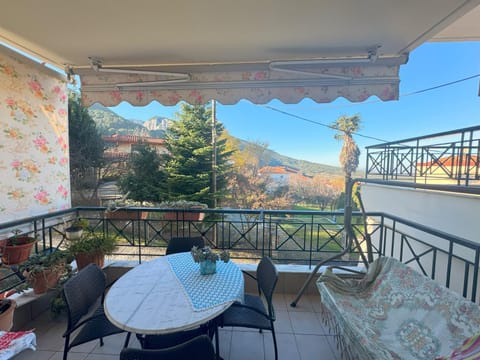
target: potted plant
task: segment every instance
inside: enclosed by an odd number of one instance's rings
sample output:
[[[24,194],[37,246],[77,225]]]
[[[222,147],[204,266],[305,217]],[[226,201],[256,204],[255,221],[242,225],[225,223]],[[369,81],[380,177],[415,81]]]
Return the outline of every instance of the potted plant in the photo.
[[[81,237],[84,230],[88,228],[90,224],[88,220],[83,218],[76,218],[70,226],[64,229],[65,233],[65,237],[69,240],[77,239]]]
[[[13,325],[13,319],[14,311],[16,307],[16,303],[14,300],[10,299],[3,299],[1,300],[0,301],[0,331],[10,331]]]
[[[226,264],[230,258],[229,252],[225,250],[219,253],[213,252],[213,250],[208,246],[201,248],[195,246],[191,249],[191,253],[194,261],[195,262],[200,264],[200,274],[205,275],[212,274],[216,272],[216,262],[220,260],[224,261]]]
[[[57,249],[51,252],[31,255],[26,261],[19,266],[19,270],[25,277],[27,286],[33,288],[35,294],[41,294],[46,292],[50,289],[55,288],[60,279],[64,276],[68,275],[71,271],[70,263],[73,259],[69,252]]]
[[[14,235],[12,237],[3,240],[1,245],[2,257],[2,264],[9,265],[13,265],[21,263],[27,260],[32,250],[34,244],[37,238],[23,234],[19,234],[22,232],[19,230],[13,230]]]
[[[101,232],[86,231],[80,238],[68,242],[67,247],[68,251],[73,255],[76,261],[78,270],[79,270],[91,263],[95,263],[100,267],[104,267],[104,261],[105,255],[111,254],[116,249],[116,238]]]
[[[147,219],[148,215],[148,211],[143,211],[131,209],[129,208],[134,207],[152,207],[155,205],[149,202],[143,201],[137,201],[129,199],[120,199],[122,200],[113,201],[109,202],[105,211],[105,215],[108,219],[119,220],[135,220],[139,219],[143,220]]]
[[[165,201],[159,204],[159,208],[173,209],[164,213],[164,219],[172,221],[201,221],[205,218],[205,213],[197,211],[193,212],[187,211],[184,210],[191,209],[206,209],[208,206],[205,204],[197,201],[178,200],[174,201]]]

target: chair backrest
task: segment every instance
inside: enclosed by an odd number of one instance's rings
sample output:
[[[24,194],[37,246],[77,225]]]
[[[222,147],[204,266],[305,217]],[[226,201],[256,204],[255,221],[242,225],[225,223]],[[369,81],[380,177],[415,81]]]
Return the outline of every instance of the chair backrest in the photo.
[[[212,343],[208,336],[204,335],[201,335],[186,342],[179,345],[163,349],[150,349],[124,348],[120,354],[120,360],[213,360],[216,358],[214,348]]]
[[[106,285],[106,277],[102,270],[95,264],[89,264],[66,282],[63,287],[63,294],[66,304],[68,316],[68,329],[74,327],[83,316],[88,313],[92,306],[98,303],[99,299],[101,299]]]
[[[265,296],[267,303],[270,317],[275,318],[274,309],[273,310],[272,299],[273,295],[278,279],[278,272],[275,266],[272,261],[269,257],[263,257],[257,267],[257,282],[262,294]]]
[[[194,245],[200,248],[204,246],[204,241],[203,237],[199,236],[197,237],[175,237],[171,238],[168,244],[166,251],[166,255],[178,253],[183,252],[189,252]]]

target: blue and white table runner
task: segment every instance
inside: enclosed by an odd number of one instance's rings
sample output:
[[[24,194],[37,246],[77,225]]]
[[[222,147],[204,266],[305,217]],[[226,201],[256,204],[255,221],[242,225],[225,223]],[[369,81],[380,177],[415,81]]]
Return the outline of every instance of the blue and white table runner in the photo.
[[[216,267],[218,271],[214,274],[208,275],[201,275],[199,271],[199,264],[194,262],[190,253],[180,253],[167,256],[168,261],[172,270],[183,287],[192,305],[193,311],[201,311],[231,301],[243,302],[244,292],[243,275],[236,265],[230,261],[227,264],[222,261],[217,261]]]

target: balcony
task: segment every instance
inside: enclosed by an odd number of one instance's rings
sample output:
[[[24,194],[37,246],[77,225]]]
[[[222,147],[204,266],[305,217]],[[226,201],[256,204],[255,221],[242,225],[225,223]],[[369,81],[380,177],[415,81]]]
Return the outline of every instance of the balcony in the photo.
[[[77,215],[88,219],[95,230],[117,235],[119,239],[117,251],[109,257],[106,271],[111,279],[119,276],[130,267],[155,257],[164,255],[167,242],[174,236],[202,236],[211,247],[231,250],[233,260],[246,270],[254,270],[256,261],[265,255],[270,256],[278,266],[280,278],[275,297],[275,303],[278,314],[279,352],[282,359],[314,359],[319,353],[328,354],[327,359],[340,359],[342,355],[337,352],[333,336],[322,322],[320,311],[320,299],[313,281],[294,309],[289,306],[313,267],[319,262],[339,253],[343,245],[343,213],[308,211],[274,211],[207,209],[205,219],[201,221],[178,220],[166,220],[163,215],[167,209],[149,208],[131,208],[132,218],[119,220],[106,218],[103,207],[87,207],[69,210],[1,225],[1,231],[16,228],[38,233],[39,239],[36,251],[63,246],[63,230]],[[479,297],[477,291],[480,250],[480,244],[402,218],[379,212],[367,212],[367,228],[373,244],[374,256],[394,256],[427,276],[456,291],[470,300],[478,303]],[[62,319],[51,321],[47,300],[40,298],[21,306],[15,325],[16,329],[37,329],[39,348],[37,353],[25,352],[17,358],[21,359],[42,356],[59,356],[62,349],[62,333],[66,327]],[[223,329],[221,333],[222,356],[226,359],[244,358],[245,349],[252,351],[251,358],[271,358],[273,350],[269,332],[262,335],[255,331]],[[116,358],[122,346],[123,337],[116,336],[107,340],[105,347],[100,348],[96,342],[74,349],[71,355],[91,359]],[[363,214],[354,212],[352,218],[353,229],[361,247],[365,246]],[[331,262],[347,266],[362,266],[358,249],[353,249],[347,256]],[[139,214],[139,210],[149,212],[145,220]],[[186,220],[187,216],[180,216],[181,210],[176,218]],[[252,286],[247,283],[247,291],[253,291]]]
[[[448,186],[455,191],[465,191],[462,187],[478,188],[480,184],[480,160],[479,156],[480,146],[480,126],[461,129],[385,143],[367,147],[366,179],[378,179],[389,182],[398,181],[404,183],[439,185]]]

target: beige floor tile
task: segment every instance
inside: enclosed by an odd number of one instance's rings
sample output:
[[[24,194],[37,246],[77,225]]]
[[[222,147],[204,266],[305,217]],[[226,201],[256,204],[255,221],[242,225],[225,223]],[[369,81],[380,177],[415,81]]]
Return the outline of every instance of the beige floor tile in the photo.
[[[297,345],[301,360],[311,360],[315,359],[330,360],[338,360],[336,355],[331,348],[326,336],[310,335],[301,334],[299,335],[295,335]]]
[[[276,336],[277,340],[278,354],[278,360],[300,360],[300,355],[297,347],[296,340],[293,334],[278,334],[277,332]],[[267,336],[270,334],[265,334],[264,338],[264,342],[265,360],[275,360],[274,349],[272,339]]]
[[[232,337],[230,351],[228,359],[231,360],[260,359],[264,359],[264,349],[263,334],[256,332],[252,332],[232,331]]]
[[[279,356],[279,360],[313,360],[321,358],[325,360],[338,360],[342,358],[327,327],[322,323],[319,311],[319,297],[312,295],[305,295],[301,298],[297,308],[291,308],[290,303],[296,295],[292,294],[274,294],[274,305],[277,317],[275,324]],[[259,333],[257,329],[227,327],[219,330],[220,354],[224,360],[244,360],[249,359],[274,360],[274,349],[271,331]],[[14,360],[62,360],[64,339],[62,335],[66,327],[64,319],[52,319],[48,312],[27,325],[36,328],[38,351],[26,351],[18,355]],[[126,334],[119,334],[105,338],[105,346],[100,348],[98,340],[73,348],[69,353],[68,360],[118,360],[118,355],[122,349]],[[134,347],[141,347],[133,334],[129,346]]]
[[[71,353],[69,352],[67,360],[85,360],[88,356],[90,354],[86,353]],[[53,357],[48,360],[62,360],[63,358],[63,352],[57,352]]]
[[[127,335],[124,333],[120,333],[122,334],[117,334],[109,336],[104,338],[104,345],[100,347],[100,343],[96,340],[96,345],[91,353],[95,354],[116,355],[118,356],[124,346],[125,339]],[[129,347],[135,347],[135,343],[138,344],[136,347],[140,347],[138,342],[134,335],[130,338]]]
[[[286,333],[293,334],[293,330],[289,314],[287,311],[276,311],[275,316],[276,314],[276,321],[274,322],[275,330],[278,333]]]
[[[12,359],[15,360],[48,360],[54,356],[56,352],[50,351],[45,351],[39,350],[35,351],[29,350],[24,350],[24,351],[18,354]]]
[[[276,311],[286,311],[288,310],[288,306],[285,300],[284,294],[274,294],[272,301],[274,307]]]
[[[116,355],[98,354],[90,354],[84,359],[87,360],[118,360],[120,356]]]
[[[219,332],[219,341],[220,355],[224,360],[228,360],[231,348],[232,332],[231,330],[220,329]],[[213,340],[215,344],[215,339],[213,339]]]
[[[302,296],[298,302],[297,301],[296,307],[291,307],[290,305],[296,297],[296,294],[285,294],[284,297],[286,302],[288,306],[288,311],[303,312],[313,312],[314,308],[309,298],[305,295]]]
[[[320,313],[321,311],[321,299],[320,295],[307,295],[306,298],[310,303],[312,307],[315,312]],[[301,298],[300,302],[302,300]]]
[[[309,312],[289,312],[289,316],[291,321],[293,330],[295,334],[301,334],[324,335],[328,335],[328,330],[320,321],[315,313]]]

